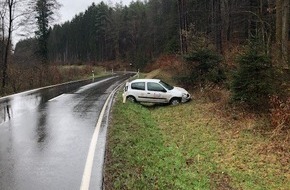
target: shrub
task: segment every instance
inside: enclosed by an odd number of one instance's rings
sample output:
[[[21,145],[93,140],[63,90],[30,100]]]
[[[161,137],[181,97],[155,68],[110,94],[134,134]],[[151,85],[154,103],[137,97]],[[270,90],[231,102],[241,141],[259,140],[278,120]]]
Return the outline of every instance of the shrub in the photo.
[[[239,66],[237,71],[234,76],[231,88],[232,93],[232,99],[236,101],[240,101],[244,102],[249,105],[255,107],[263,106],[267,106],[268,100],[269,95],[273,94],[275,89],[274,84],[274,70],[271,64],[270,58],[266,55],[260,54],[256,51],[252,49],[248,51],[243,55],[241,55],[238,59]]]
[[[199,84],[202,85],[209,82],[210,83],[218,84],[225,80],[225,74],[223,69],[221,65],[222,57],[218,54],[208,49],[202,49],[194,52],[186,56],[185,58],[187,62],[186,73],[188,73],[181,77],[179,77],[179,82],[181,79],[191,83],[193,85]]]
[[[283,100],[277,96],[271,96],[270,99],[270,117],[271,123],[273,128],[275,128],[274,133],[278,132],[284,128],[287,129],[287,128],[290,129],[290,98],[288,98],[285,100]]]

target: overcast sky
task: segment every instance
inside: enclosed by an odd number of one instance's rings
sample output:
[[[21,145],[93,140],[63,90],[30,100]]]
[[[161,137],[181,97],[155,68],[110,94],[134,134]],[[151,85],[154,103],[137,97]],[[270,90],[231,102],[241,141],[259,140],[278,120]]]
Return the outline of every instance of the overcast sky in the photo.
[[[58,2],[62,4],[62,6],[59,11],[60,17],[60,22],[58,23],[63,23],[63,22],[72,20],[73,17],[77,14],[81,12],[85,12],[86,8],[87,9],[94,1],[96,5],[100,3],[102,0],[58,0]],[[121,3],[124,5],[128,5],[133,1],[137,1],[135,0],[103,0],[104,4],[105,3],[109,5],[111,4],[114,5],[117,3],[123,2]]]

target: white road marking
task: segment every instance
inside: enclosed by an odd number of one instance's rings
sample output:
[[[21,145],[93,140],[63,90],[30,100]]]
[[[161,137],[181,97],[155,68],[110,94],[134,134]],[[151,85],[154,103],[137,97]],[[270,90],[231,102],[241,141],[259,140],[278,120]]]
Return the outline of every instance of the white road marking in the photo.
[[[49,101],[49,102],[59,99],[61,97],[65,95],[63,94],[62,94],[58,96],[47,101]]]
[[[99,116],[99,118],[96,126],[94,132],[90,145],[85,167],[82,179],[80,190],[89,190],[91,177],[92,170],[94,158],[97,142],[100,129],[103,119],[109,101],[115,93],[116,91],[122,84],[118,86],[111,92],[104,105]]]

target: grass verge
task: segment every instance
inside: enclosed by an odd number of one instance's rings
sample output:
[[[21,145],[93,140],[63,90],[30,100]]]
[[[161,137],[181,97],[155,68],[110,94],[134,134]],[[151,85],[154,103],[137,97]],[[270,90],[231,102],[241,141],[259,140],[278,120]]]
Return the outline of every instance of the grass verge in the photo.
[[[278,151],[268,151],[269,138],[254,132],[260,121],[251,118],[238,123],[218,116],[212,109],[214,105],[199,101],[194,101],[178,106],[162,106],[148,107],[130,103],[122,104],[120,94],[113,111],[114,119],[109,129],[105,173],[105,189],[112,189],[236,189],[247,189],[252,190],[257,189],[289,189],[290,185],[289,166],[289,151],[286,146],[282,157]]]

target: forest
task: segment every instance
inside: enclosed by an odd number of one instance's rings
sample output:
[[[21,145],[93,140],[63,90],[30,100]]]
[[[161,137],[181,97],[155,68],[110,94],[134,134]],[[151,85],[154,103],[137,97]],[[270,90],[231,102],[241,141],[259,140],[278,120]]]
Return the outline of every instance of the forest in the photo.
[[[257,79],[249,77],[247,73],[258,69],[264,82],[270,82],[278,86],[287,83],[289,62],[289,0],[210,0],[206,1],[190,0],[158,0],[132,1],[130,5],[125,6],[120,3],[108,5],[103,2],[89,6],[85,11],[77,15],[70,21],[52,26],[53,16],[60,5],[56,0],[47,0],[29,1],[28,5],[33,5],[29,14],[25,13],[24,22],[16,23],[26,31],[30,29],[29,25],[37,25],[34,29],[29,30],[30,35],[34,33],[33,37],[27,38],[18,42],[13,52],[11,41],[11,34],[14,28],[9,27],[16,18],[9,18],[10,8],[19,6],[26,0],[5,0],[6,4],[1,12],[2,17],[1,24],[1,66],[2,89],[8,83],[15,82],[25,70],[29,73],[39,73],[38,77],[42,77],[47,70],[47,66],[68,65],[101,65],[114,70],[124,68],[146,70],[159,58],[166,55],[177,56],[185,62],[186,72],[179,74],[179,81],[193,85],[208,82],[218,83],[222,82],[226,84],[233,83],[231,87],[236,93],[238,100],[245,100],[244,92],[240,93],[241,80],[245,80],[250,83]],[[262,90],[266,85],[258,84],[260,80],[256,80],[259,87],[257,91],[262,92],[265,97],[277,89]],[[269,72],[279,78],[278,82],[269,77]],[[233,73],[240,72],[238,77],[233,77]],[[12,91],[18,91],[15,83]],[[10,78],[6,72],[12,72]],[[281,72],[283,76],[276,76]],[[41,80],[38,85],[43,85]],[[32,72],[28,68],[34,68]],[[244,88],[254,88],[248,86]]]
[[[233,47],[244,45],[249,39],[258,38],[266,53],[273,54],[274,46],[277,37],[282,36],[282,21],[278,23],[277,9],[276,2],[272,0],[236,0],[232,1],[220,0],[199,1],[195,0],[151,0],[143,2],[141,1],[133,2],[128,6],[124,6],[120,3],[113,6],[107,5],[103,2],[97,5],[93,3],[86,11],[75,16],[72,20],[60,25],[55,25],[49,29],[49,38],[48,42],[49,62],[53,63],[70,64],[94,62],[92,63],[114,60],[118,60],[135,63],[138,68],[142,68],[162,54],[175,54],[186,53],[191,51],[190,39],[185,39],[194,37],[199,38],[206,39],[206,46],[213,46],[215,51],[219,53],[224,54]],[[15,51],[15,56],[19,58],[29,44],[33,44],[33,39],[20,41],[16,46]],[[287,32],[283,34],[288,40],[289,32],[289,4],[285,15],[286,22],[283,26],[288,23]],[[276,34],[280,24],[281,34]],[[288,55],[288,51],[284,54]]]

